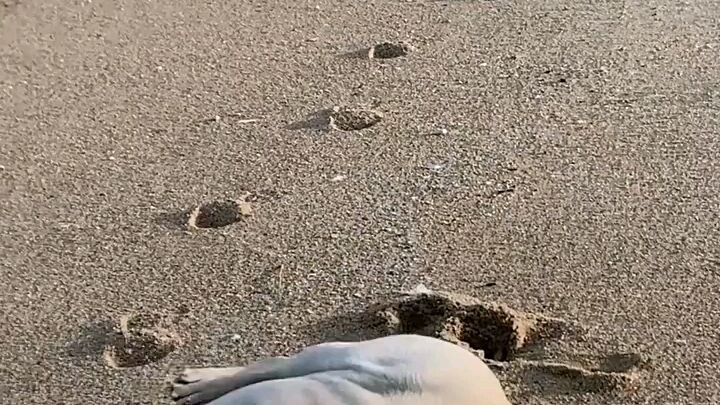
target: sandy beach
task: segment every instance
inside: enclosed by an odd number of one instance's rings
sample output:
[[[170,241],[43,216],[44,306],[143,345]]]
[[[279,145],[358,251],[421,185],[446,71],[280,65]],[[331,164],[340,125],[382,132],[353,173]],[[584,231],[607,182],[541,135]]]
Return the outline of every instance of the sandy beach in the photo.
[[[7,404],[170,404],[165,383],[184,366],[229,365],[296,351],[304,345],[364,333],[363,312],[419,285],[472,298],[451,307],[459,313],[478,313],[478,302],[498,303],[520,321],[550,319],[516,356],[490,347],[469,332],[458,335],[487,352],[513,404],[718,404],[720,391],[720,1],[456,0],[292,1],[0,0],[0,393]]]

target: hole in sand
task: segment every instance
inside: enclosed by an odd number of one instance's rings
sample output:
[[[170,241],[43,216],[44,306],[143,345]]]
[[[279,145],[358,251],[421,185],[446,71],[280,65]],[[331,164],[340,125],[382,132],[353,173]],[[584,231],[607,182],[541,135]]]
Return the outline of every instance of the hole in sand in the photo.
[[[142,366],[161,360],[173,351],[182,343],[180,337],[162,325],[162,317],[152,314],[139,314],[137,315],[123,317],[120,322],[119,329],[105,348],[103,356],[107,364],[114,368],[122,368]]]
[[[329,113],[330,126],[345,131],[361,130],[372,126],[382,121],[383,115],[379,112],[367,109],[343,107],[336,107]]]
[[[369,59],[387,59],[400,57],[405,56],[411,51],[411,47],[406,43],[402,42],[394,43],[388,42],[384,42],[373,46],[369,49],[368,54]]]
[[[510,361],[517,352],[525,350],[530,343],[541,335],[549,319],[532,314],[521,313],[501,304],[481,302],[472,298],[442,293],[429,293],[413,294],[396,302],[383,306],[375,314],[383,319],[388,333],[412,333],[438,337],[482,352],[484,357],[498,361]]]
[[[136,335],[134,336],[124,336],[120,337],[112,344],[107,347],[104,356],[107,364],[114,368],[124,368],[142,366],[158,361],[165,357],[175,349],[175,345],[172,339],[164,339],[151,335]]]
[[[473,349],[483,351],[485,357],[500,361],[507,361],[516,351],[525,345],[525,337],[521,331],[522,327],[515,318],[501,307],[473,306],[459,317],[454,319],[446,328],[461,342],[465,342]]]
[[[252,209],[251,204],[243,200],[227,200],[223,201],[215,201],[200,205],[191,212],[188,222],[189,228],[218,228],[230,225],[239,221],[244,217],[252,214]]]
[[[501,303],[487,303],[471,297],[444,292],[434,292],[422,287],[409,292],[403,292],[398,298],[372,306],[361,312],[332,317],[313,328],[323,336],[317,342],[332,340],[351,341],[371,339],[389,335],[410,333],[436,337],[465,347],[479,356],[485,357],[487,365],[502,374],[504,381],[512,381],[520,388],[517,393],[523,397],[550,396],[573,394],[616,394],[631,393],[638,389],[640,372],[649,366],[651,360],[637,353],[594,354],[558,351],[554,344],[567,338],[585,339],[585,332],[580,325],[556,318],[515,310]],[[550,353],[556,360],[546,360]]]

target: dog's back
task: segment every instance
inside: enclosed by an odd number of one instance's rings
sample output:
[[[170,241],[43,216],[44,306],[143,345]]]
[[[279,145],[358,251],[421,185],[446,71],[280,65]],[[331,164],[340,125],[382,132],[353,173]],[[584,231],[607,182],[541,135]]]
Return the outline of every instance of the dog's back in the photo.
[[[501,386],[492,372],[482,361],[466,350],[456,345],[437,339],[414,335],[396,335],[362,342],[334,342],[309,347],[296,355],[287,359],[289,367],[278,373],[277,378],[269,379],[237,389],[211,402],[212,405],[398,405],[404,404],[423,405],[445,404],[452,405],[509,405]]]

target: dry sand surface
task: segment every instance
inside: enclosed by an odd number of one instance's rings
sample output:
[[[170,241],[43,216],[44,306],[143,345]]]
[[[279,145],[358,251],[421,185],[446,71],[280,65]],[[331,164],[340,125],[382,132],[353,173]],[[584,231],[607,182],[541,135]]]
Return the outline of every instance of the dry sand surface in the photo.
[[[714,0],[334,1],[4,0],[0,2],[0,230],[0,393],[10,404],[167,404],[165,380],[184,365],[227,365],[291,351],[339,335],[343,318],[419,284],[506,306],[455,306],[446,329],[489,353],[515,404],[716,404],[720,399],[720,38],[720,2]],[[517,319],[555,326],[520,359],[469,332],[478,319],[504,319],[496,328],[500,334]],[[614,385],[632,368],[633,387]],[[406,327],[427,330],[435,316]],[[377,47],[371,60],[366,48],[385,42],[404,45]],[[517,335],[503,344],[528,343]],[[362,332],[360,320],[348,322]]]

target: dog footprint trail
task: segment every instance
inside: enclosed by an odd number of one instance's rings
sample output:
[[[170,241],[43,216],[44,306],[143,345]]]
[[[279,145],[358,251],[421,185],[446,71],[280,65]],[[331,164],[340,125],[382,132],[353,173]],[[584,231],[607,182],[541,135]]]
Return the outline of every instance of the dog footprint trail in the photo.
[[[406,56],[415,49],[406,42],[382,42],[368,49],[367,53],[368,59],[390,59]]]
[[[217,199],[204,202],[191,208],[180,211],[165,212],[157,216],[156,223],[168,229],[190,231],[225,228],[243,221],[254,215],[258,205],[282,198],[285,193],[272,190],[261,190],[250,192],[245,192],[242,196],[235,198]]]
[[[384,117],[382,113],[375,111],[371,109],[355,107],[339,106],[332,109],[329,114],[329,127],[345,131],[356,131],[372,127],[381,121]]]
[[[371,127],[381,122],[384,118],[384,114],[371,108],[360,106],[336,106],[330,109],[324,109],[309,115],[303,120],[294,123],[287,128],[294,130],[309,129],[322,131],[337,130],[346,132],[355,131],[360,131]]]
[[[416,51],[416,48],[406,41],[395,41],[397,42],[383,41],[372,46],[359,49],[342,54],[341,57],[352,59],[386,60],[400,58],[408,56],[412,52]]]
[[[190,214],[188,219],[187,226],[190,229],[196,229],[219,228],[231,225],[240,221],[245,217],[252,215],[252,205],[245,198],[238,200],[222,200],[214,201],[202,204],[193,209]]]
[[[640,371],[648,364],[638,353],[620,353],[607,355],[567,353],[557,352],[558,342],[562,340],[583,337],[579,327],[564,320],[515,310],[504,304],[483,302],[472,297],[440,292],[425,291],[408,293],[396,300],[370,308],[368,312],[374,328],[382,335],[412,333],[437,337],[463,346],[480,356],[498,373],[501,380],[513,382],[510,386],[520,387],[514,395],[518,398],[533,396],[552,396],[581,393],[598,394],[617,394],[632,391],[636,388]]]
[[[126,316],[121,318],[114,335],[110,339],[104,350],[103,357],[107,365],[114,368],[123,368],[143,366],[159,361],[171,353],[178,347],[182,345],[183,341],[179,335],[172,330],[172,325],[166,317],[158,314],[145,313]]]

